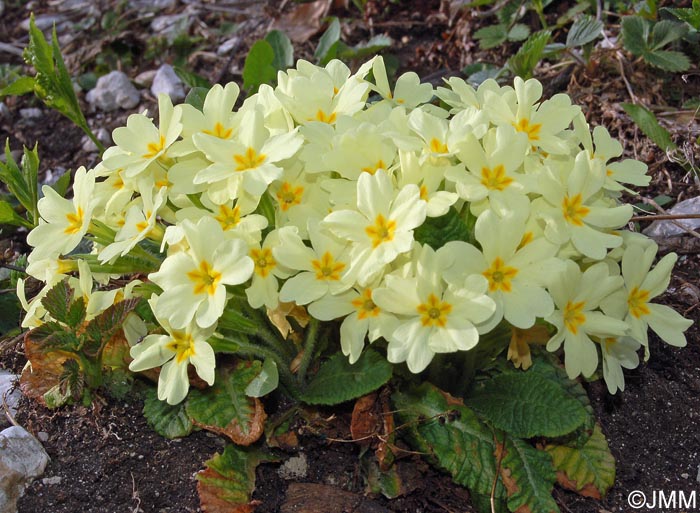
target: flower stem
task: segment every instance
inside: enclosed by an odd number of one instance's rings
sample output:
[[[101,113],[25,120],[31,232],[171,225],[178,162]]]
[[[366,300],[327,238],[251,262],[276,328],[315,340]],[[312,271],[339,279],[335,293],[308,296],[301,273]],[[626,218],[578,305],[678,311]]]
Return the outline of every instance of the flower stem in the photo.
[[[304,351],[297,375],[297,379],[299,383],[304,383],[306,379],[306,374],[313,357],[318,339],[318,334],[320,323],[317,319],[311,318],[308,326],[304,343]]]

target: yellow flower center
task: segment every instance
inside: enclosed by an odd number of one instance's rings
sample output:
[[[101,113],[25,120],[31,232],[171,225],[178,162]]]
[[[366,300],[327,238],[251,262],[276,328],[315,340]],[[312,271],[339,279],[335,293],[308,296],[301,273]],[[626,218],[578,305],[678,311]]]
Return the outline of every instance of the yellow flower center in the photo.
[[[226,205],[221,205],[219,208],[219,213],[215,218],[221,226],[225,231],[234,228],[239,224],[240,220],[240,207],[237,205],[232,208]]]
[[[436,138],[432,138],[429,145],[431,152],[436,153],[448,153],[448,148],[446,144]]]
[[[358,312],[358,318],[361,320],[370,317],[376,317],[380,314],[380,309],[373,301],[371,296],[373,291],[369,288],[368,288],[363,291],[362,295],[351,302]]]
[[[177,331],[172,333],[170,342],[166,344],[166,348],[174,352],[176,361],[179,364],[195,355],[195,351],[194,340],[191,335]]]
[[[301,204],[304,188],[300,186],[293,188],[291,184],[287,182],[284,182],[276,194],[280,207],[285,213],[290,207]]]
[[[583,312],[585,305],[584,301],[573,303],[568,301],[563,313],[564,323],[567,330],[573,334],[576,335],[578,331],[578,327],[585,322],[586,318]]]
[[[191,271],[187,273],[188,278],[194,283],[194,294],[201,294],[206,293],[211,296],[215,293],[217,287],[222,278],[222,274],[214,269],[206,260],[202,260],[198,269]]]
[[[522,132],[527,134],[530,140],[539,140],[539,135],[542,125],[538,123],[531,124],[527,118],[524,118],[513,124],[517,131]]]
[[[374,175],[378,169],[387,169],[386,165],[382,159],[380,159],[372,166],[363,167],[361,170],[364,172],[371,173],[369,174]]]
[[[428,189],[426,185],[422,184],[419,189],[419,194],[420,192],[419,198],[427,202],[429,198],[428,197]]]
[[[381,213],[375,218],[375,224],[365,228],[365,231],[372,241],[372,247],[375,248],[384,242],[393,240],[396,227],[396,222],[392,220],[387,221]]]
[[[221,139],[229,139],[232,134],[232,128],[226,128],[219,122],[217,122],[212,130],[203,130],[203,133],[215,136]]]
[[[161,134],[158,142],[149,142],[146,147],[147,152],[141,156],[145,159],[153,158],[162,151],[165,145],[165,136]]]
[[[320,259],[311,262],[313,268],[316,272],[316,279],[328,281],[338,281],[340,278],[340,274],[345,267],[345,264],[341,262],[336,262],[328,250]]]
[[[510,185],[514,180],[507,176],[503,165],[498,165],[491,169],[486,167],[482,168],[481,173],[482,178],[480,183],[490,190],[497,190],[502,191]]]
[[[489,285],[489,291],[494,292],[499,290],[505,292],[510,292],[512,288],[511,281],[518,273],[518,269],[506,265],[500,257],[496,257],[489,268],[481,274],[487,278]]]
[[[582,198],[580,193],[572,197],[565,196],[562,202],[562,210],[564,218],[567,222],[576,226],[583,226],[583,219],[590,213],[590,209],[587,207],[582,205]]]
[[[641,290],[637,287],[634,287],[630,293],[627,300],[630,314],[636,318],[638,318],[651,313],[647,303],[650,297],[650,292],[647,290]]]
[[[266,158],[266,154],[259,154],[252,147],[248,147],[245,154],[235,154],[233,158],[237,165],[236,171],[244,171],[256,168],[263,164]]]
[[[267,248],[263,248],[259,250],[254,248],[255,249],[251,249],[250,255],[254,263],[255,267],[254,272],[265,279],[276,266],[276,262],[273,257],[271,249]]]
[[[316,112],[315,120],[319,121],[324,123],[331,124],[335,122],[337,117],[335,112],[333,112],[329,115],[326,114],[322,109],[318,109],[317,114]]]
[[[437,298],[434,294],[430,294],[427,301],[417,306],[418,313],[421,314],[421,324],[425,327],[434,327],[436,326],[441,328],[445,327],[447,321],[447,317],[450,313],[452,309],[452,305]]]
[[[66,228],[64,229],[64,233],[72,235],[78,232],[82,229],[84,214],[82,207],[78,206],[76,212],[67,214],[66,217],[68,224]]]

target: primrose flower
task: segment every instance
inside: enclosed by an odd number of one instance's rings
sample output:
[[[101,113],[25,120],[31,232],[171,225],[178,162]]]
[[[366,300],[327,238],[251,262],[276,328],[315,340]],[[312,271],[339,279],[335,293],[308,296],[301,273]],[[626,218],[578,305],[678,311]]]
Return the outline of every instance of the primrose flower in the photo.
[[[43,196],[38,202],[37,207],[41,218],[38,225],[27,235],[27,243],[34,248],[32,252],[32,257],[34,261],[67,254],[76,248],[88,230],[95,204],[93,193],[95,186],[95,175],[93,170],[87,171],[83,166],[75,172],[73,189],[74,195],[72,200],[63,198],[52,188],[46,185],[42,187]]]
[[[119,127],[113,131],[112,138],[120,150],[103,161],[106,167],[115,170],[123,167],[126,177],[131,178],[140,174],[152,163],[159,162],[167,167],[171,164],[170,158],[167,154],[168,149],[179,137],[183,127],[181,121],[182,112],[180,106],[173,107],[170,97],[166,93],[161,93],[158,98],[159,120],[159,126],[155,127],[152,120],[143,114],[133,114],[128,117],[126,127]]]
[[[158,300],[154,297],[149,302],[158,322],[168,334],[152,334],[145,337],[142,341],[131,348],[130,353],[133,360],[129,366],[130,371],[137,372],[161,366],[158,382],[158,398],[172,405],[180,403],[187,395],[189,388],[188,367],[190,363],[194,366],[198,376],[212,386],[215,378],[215,353],[207,341],[214,331],[214,326],[202,328],[192,321],[179,328],[173,328],[167,319],[159,317],[157,313],[161,310],[157,304]]]
[[[431,84],[427,83],[420,83],[420,77],[414,72],[408,72],[403,74],[397,79],[393,93],[390,87],[384,62],[382,57],[379,56],[372,61],[372,72],[376,85],[371,87],[386,100],[390,101],[392,104],[402,106],[411,109],[430,101],[433,96],[433,89]]]
[[[283,302],[295,302],[301,306],[317,300],[328,294],[337,294],[346,290],[355,283],[348,260],[348,247],[329,234],[325,233],[317,222],[310,221],[308,231],[311,247],[306,246],[300,237],[297,229],[293,225],[280,228],[278,234],[280,244],[272,249],[274,260],[289,269],[300,272],[285,282],[280,291],[279,300]]]
[[[243,283],[251,277],[255,265],[248,255],[248,247],[242,239],[227,239],[219,223],[211,217],[203,217],[196,224],[185,219],[180,225],[189,248],[184,251],[179,251],[167,257],[158,271],[149,275],[149,279],[161,287],[163,291],[158,300],[156,314],[167,321],[174,329],[182,329],[194,320],[198,326],[205,328],[214,325],[222,314],[226,303],[226,285],[235,285]]]
[[[639,365],[639,358],[637,354],[640,344],[638,341],[630,337],[611,337],[600,340],[600,344],[603,363],[603,374],[609,393],[614,394],[619,390],[624,392],[624,376],[622,368],[633,369]]]
[[[626,335],[629,329],[628,324],[619,319],[611,317],[597,310],[603,300],[622,285],[622,276],[610,276],[606,263],[600,262],[581,272],[577,264],[567,259],[564,270],[549,285],[549,290],[556,306],[555,312],[545,320],[554,325],[558,331],[547,343],[547,351],[556,351],[564,343],[565,366],[568,376],[573,379],[582,373],[586,378],[594,373],[598,365],[598,354],[591,336],[601,339],[612,338]]]
[[[237,121],[237,116],[232,112],[240,91],[238,84],[231,82],[224,87],[216,83],[207,93],[201,111],[189,104],[184,104],[180,106],[182,110],[182,121],[183,127],[182,134],[184,141],[178,143],[181,154],[184,150],[183,143],[191,141],[191,136],[197,133],[201,133],[224,139],[232,139],[238,130]],[[195,147],[189,146],[188,151],[196,151]]]
[[[277,231],[271,231],[262,245],[251,245],[249,255],[254,264],[254,269],[251,286],[245,290],[249,305],[256,309],[264,306],[269,309],[275,309],[279,303],[279,284],[278,279],[286,279],[293,273],[277,263],[273,254],[273,248],[279,246],[280,242]]]
[[[322,224],[337,236],[351,242],[351,264],[356,270],[360,285],[365,286],[382,270],[383,266],[395,260],[398,255],[410,250],[413,242],[413,230],[425,221],[427,205],[420,197],[420,189],[414,184],[408,184],[398,191],[394,189],[391,177],[385,173],[362,173],[357,182],[357,210],[337,210],[326,216]]]
[[[673,309],[665,305],[651,303],[651,299],[662,294],[668,288],[672,269],[677,259],[677,255],[673,253],[665,255],[652,270],[651,267],[659,247],[655,244],[644,246],[632,243],[623,252],[621,267],[624,285],[621,289],[604,301],[601,306],[606,313],[625,320],[630,327],[629,335],[644,345],[648,359],[648,329],[651,328],[664,342],[677,347],[684,347],[687,342],[684,333],[693,322],[683,317]]]
[[[479,337],[476,325],[487,320],[495,312],[495,304],[485,293],[489,283],[483,276],[471,275],[458,288],[449,286],[441,279],[444,268],[440,263],[451,258],[438,257],[430,246],[425,245],[417,251],[410,275],[389,274],[384,277],[383,284],[372,292],[372,301],[382,309],[396,315],[400,321],[388,339],[387,358],[392,363],[406,362],[411,372],[418,373],[426,368],[436,353],[445,353],[471,349],[478,343]],[[440,251],[453,253],[455,248],[443,247]]]
[[[523,245],[525,225],[521,218],[513,214],[501,219],[493,211],[486,211],[478,218],[475,228],[475,234],[482,251],[467,243],[459,241],[448,242],[438,253],[442,258],[451,258],[446,262],[445,281],[458,286],[470,275],[479,274],[488,280],[488,295],[496,303],[496,312],[481,332],[487,331],[498,324],[503,317],[516,328],[526,329],[534,325],[536,318],[548,317],[554,310],[552,299],[544,287],[548,277],[562,267],[562,262],[555,257],[558,247],[541,237]]]
[[[200,133],[193,136],[195,144],[207,157],[213,163],[196,174],[194,178],[194,184],[221,184],[218,189],[212,188],[220,194],[208,194],[214,203],[220,204],[239,197],[243,190],[256,197],[262,196],[271,182],[282,175],[282,169],[277,163],[293,156],[302,144],[302,139],[296,131],[271,137],[264,125],[263,113],[258,110],[244,112],[239,133],[236,138],[230,140]]]
[[[611,208],[607,202],[596,201],[603,184],[603,176],[593,171],[585,151],[577,155],[570,172],[567,170],[557,177],[553,169],[547,167],[540,177],[540,191],[543,197],[535,201],[545,201],[538,212],[541,218],[546,222],[545,235],[553,243],[562,245],[571,240],[575,248],[582,254],[593,259],[600,260],[604,258],[608,248],[614,248],[622,244],[622,238],[611,231],[624,225],[632,215],[632,205],[624,205]]]

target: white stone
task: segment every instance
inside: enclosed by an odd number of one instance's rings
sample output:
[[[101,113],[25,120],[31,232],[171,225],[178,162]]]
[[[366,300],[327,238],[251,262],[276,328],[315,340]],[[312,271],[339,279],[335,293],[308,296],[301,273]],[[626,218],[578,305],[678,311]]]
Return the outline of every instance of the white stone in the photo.
[[[131,82],[125,73],[119,71],[113,71],[108,74],[103,76],[98,79],[96,87],[88,92],[86,96],[87,101],[93,106],[103,111],[112,111],[119,108],[127,110],[136,107],[140,101],[140,95],[138,91]]]
[[[241,37],[235,36],[225,41],[218,47],[216,52],[218,56],[229,55],[233,51],[239,47],[242,41]]]
[[[163,15],[157,17],[152,20],[150,26],[152,31],[162,37],[165,37],[168,42],[171,43],[181,34],[187,34],[190,26],[195,18],[187,13],[179,13],[181,14]]]
[[[686,234],[685,230],[676,224],[677,223],[689,229],[694,230],[700,229],[700,218],[684,219],[672,221],[668,220],[655,221],[642,232],[648,236],[657,239],[661,239]],[[668,210],[668,214],[678,215],[691,214],[700,214],[700,197],[694,197],[678,203]]]
[[[47,485],[56,485],[61,483],[62,481],[62,477],[60,476],[55,476],[51,477],[41,479],[42,484]]]
[[[31,480],[42,475],[49,461],[49,458],[42,445],[29,433],[21,427],[13,426],[0,432],[0,513],[16,513],[16,502],[22,496],[27,485]]]
[[[161,92],[169,95],[173,103],[177,103],[183,101],[185,98],[185,94],[184,85],[173,69],[173,67],[168,64],[163,64],[158,70],[154,78],[151,88],[152,93],[156,98]]]
[[[24,108],[19,110],[20,117],[26,120],[33,121],[41,118],[44,114],[41,108]]]
[[[146,88],[150,88],[157,72],[157,70],[147,70],[137,75],[134,79],[134,83],[142,87]]]
[[[283,479],[287,480],[305,478],[308,472],[308,462],[305,454],[299,454],[299,455],[288,459],[278,470],[278,475]]]
[[[16,417],[18,405],[21,397],[21,393],[16,383],[19,378],[18,376],[5,370],[0,370],[0,404],[2,404],[3,398],[11,416]],[[0,416],[0,426],[6,425],[10,424],[3,412]]]

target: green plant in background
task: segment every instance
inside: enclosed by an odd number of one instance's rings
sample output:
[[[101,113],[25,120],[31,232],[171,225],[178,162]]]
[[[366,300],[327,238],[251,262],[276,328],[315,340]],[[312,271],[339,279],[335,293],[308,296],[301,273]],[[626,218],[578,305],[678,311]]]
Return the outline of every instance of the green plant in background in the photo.
[[[688,24],[666,20],[652,22],[640,16],[627,16],[622,19],[621,25],[624,48],[634,55],[643,59],[646,63],[670,72],[686,71],[690,65],[690,59],[681,51],[663,49],[681,39],[689,32]]]
[[[0,91],[0,98],[10,95],[20,95],[32,92],[47,106],[59,112],[68,118],[77,126],[84,131],[103,153],[104,147],[91,130],[80,108],[73,86],[71,78],[66,68],[58,43],[55,28],[52,35],[52,45],[48,44],[42,32],[37,28],[32,14],[30,18],[29,43],[25,50],[24,55],[26,62],[34,68],[36,72],[35,76],[24,76],[18,79]]]

